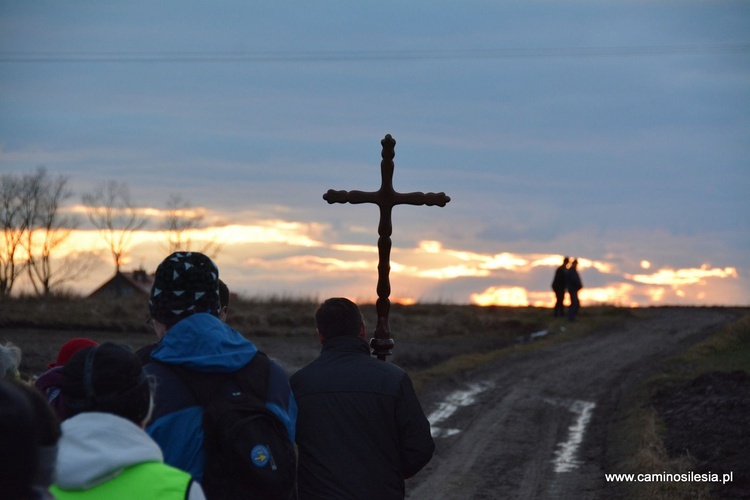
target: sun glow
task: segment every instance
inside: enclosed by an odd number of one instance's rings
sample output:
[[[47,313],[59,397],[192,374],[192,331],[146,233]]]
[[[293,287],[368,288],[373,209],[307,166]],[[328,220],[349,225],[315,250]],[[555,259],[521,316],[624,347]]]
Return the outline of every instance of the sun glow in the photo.
[[[298,293],[318,293],[322,288],[338,295],[354,289],[357,297],[371,297],[374,293],[379,259],[377,246],[347,243],[327,243],[324,236],[331,232],[327,224],[293,222],[277,219],[257,219],[249,224],[234,224],[192,229],[184,232],[182,241],[190,241],[194,250],[209,242],[218,242],[222,247],[216,258],[224,276],[236,276],[235,288],[257,290],[250,293],[285,293],[279,287]],[[514,253],[508,252],[486,253],[446,247],[439,241],[423,240],[415,247],[392,247],[390,257],[390,280],[394,294],[390,301],[406,304],[421,300],[444,300],[485,305],[552,307],[555,298],[549,287],[552,274],[562,261],[561,254]],[[715,290],[731,293],[737,289],[738,270],[734,267],[714,268],[707,264],[685,268],[656,268],[647,260],[638,261],[628,273],[621,270],[623,260],[607,261],[578,257],[581,275],[585,285],[579,295],[583,305],[606,304],[625,306],[668,304],[722,303],[722,298]],[[97,230],[71,230],[70,236],[54,250],[53,259],[77,258],[86,253],[94,254],[100,263],[98,274],[75,284],[91,291],[112,274],[103,270],[111,259],[109,248]],[[125,270],[134,264],[151,272],[168,249],[169,231],[143,229],[132,233],[130,249],[122,260]],[[473,290],[469,289],[473,279],[477,284]],[[726,281],[722,288],[714,285]]]
[[[655,303],[659,303],[663,301],[666,295],[666,289],[662,288],[654,287],[648,287],[645,292],[648,297],[650,297],[651,301]]]
[[[482,306],[529,306],[550,308],[554,306],[555,298],[551,292],[531,292],[521,287],[489,287],[484,292],[471,294],[471,303]],[[602,287],[584,288],[579,295],[579,299],[582,305],[608,304],[622,306],[632,306],[635,302],[629,299],[635,288],[632,284],[620,283]]]
[[[324,246],[321,242],[316,239],[321,230],[319,225],[298,223],[275,220],[264,220],[251,225],[231,225],[185,230],[183,236],[183,240],[197,243],[214,241],[224,245],[231,244],[266,243],[282,243],[286,245],[310,248]],[[78,252],[83,248],[95,250],[106,250],[107,246],[97,230],[89,229],[87,230],[73,230],[69,238],[62,243],[57,250],[61,256],[74,252]],[[132,231],[132,246],[168,241],[170,232],[163,230],[144,230]],[[114,231],[117,236],[122,231]]]
[[[432,241],[423,241],[419,243],[419,249],[428,254],[439,254],[445,257],[451,257],[460,261],[469,262],[473,262],[478,268],[485,269],[490,271],[499,269],[514,270],[520,270],[531,266],[527,258],[506,252],[498,254],[489,255],[472,252],[444,249],[440,242]],[[478,275],[473,272],[467,275]]]
[[[588,288],[581,289],[579,296],[582,305],[591,304],[602,304],[623,305],[623,303],[629,305],[627,298],[631,296],[635,288],[632,284],[626,283],[620,283],[602,287]]]
[[[498,305],[519,307],[529,305],[529,303],[526,289],[521,287],[490,287],[483,292],[471,294],[470,298],[472,303],[482,306]]]
[[[229,244],[282,242],[289,245],[304,247],[318,247],[324,244],[310,236],[318,232],[318,226],[314,224],[305,224],[275,220],[259,221],[253,225],[231,225],[219,227],[215,227],[192,231],[196,236],[200,235],[202,239],[210,241],[218,241]]]
[[[423,278],[428,278],[440,280],[448,280],[460,277],[476,277],[489,276],[490,272],[485,269],[480,269],[464,265],[457,265],[453,266],[448,266],[443,268],[417,271],[416,275]]]

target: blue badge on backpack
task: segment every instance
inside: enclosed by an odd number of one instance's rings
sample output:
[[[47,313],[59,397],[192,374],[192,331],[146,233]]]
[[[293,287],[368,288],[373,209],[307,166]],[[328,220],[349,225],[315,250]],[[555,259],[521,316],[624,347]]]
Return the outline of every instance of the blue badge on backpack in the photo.
[[[251,451],[251,459],[253,464],[258,467],[265,467],[269,461],[270,453],[267,447],[263,445],[259,444],[254,447]]]

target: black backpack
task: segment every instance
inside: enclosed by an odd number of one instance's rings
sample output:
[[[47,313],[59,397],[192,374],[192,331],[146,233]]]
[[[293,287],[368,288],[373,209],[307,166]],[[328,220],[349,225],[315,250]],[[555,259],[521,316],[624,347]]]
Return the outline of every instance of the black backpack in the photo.
[[[258,351],[251,361],[237,372],[227,374],[198,372],[174,365],[163,365],[177,373],[190,389],[198,402],[204,408],[203,427],[205,437],[204,444],[206,463],[201,484],[208,499],[226,500],[237,499],[293,499],[296,489],[296,453],[283,422],[265,406],[268,384],[270,363],[266,354]]]

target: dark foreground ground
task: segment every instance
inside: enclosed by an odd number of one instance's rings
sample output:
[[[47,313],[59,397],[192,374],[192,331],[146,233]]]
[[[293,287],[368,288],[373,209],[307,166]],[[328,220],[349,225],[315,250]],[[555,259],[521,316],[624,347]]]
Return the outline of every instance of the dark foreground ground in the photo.
[[[392,331],[413,332],[397,338],[395,353],[389,360],[406,368],[418,384],[424,409],[434,423],[437,448],[434,460],[406,485],[408,499],[583,498],[623,498],[630,494],[624,485],[606,482],[604,472],[618,473],[624,460],[612,442],[622,418],[625,396],[637,383],[655,372],[663,360],[716,332],[737,316],[736,311],[718,308],[662,308],[631,311],[586,312],[577,325],[551,322],[547,311],[518,311],[436,306],[432,309],[395,309],[391,323]],[[655,395],[652,403],[664,422],[664,441],[671,455],[688,454],[696,459],[695,472],[735,473],[733,483],[713,487],[715,498],[750,498],[750,383],[747,372],[708,373],[698,379]],[[125,324],[108,312],[105,327],[95,322],[64,320],[51,324],[27,318],[30,314],[8,314],[0,309],[0,342],[11,341],[23,349],[22,372],[27,378],[42,372],[65,340],[78,336],[127,344],[136,349],[154,340],[139,319]],[[238,330],[248,333],[255,343],[293,372],[319,353],[309,321],[315,305],[302,305],[299,313],[266,306],[267,315],[235,309]],[[468,365],[452,370],[439,370],[459,354],[469,359]],[[506,348],[507,354],[478,362],[470,356]],[[549,332],[538,342],[529,342],[540,331]],[[134,315],[124,310],[119,312],[122,317]],[[454,402],[455,412],[445,411]]]
[[[664,443],[672,455],[688,453],[696,459],[695,471],[702,474],[734,472],[733,482],[713,489],[719,498],[750,498],[750,375],[743,371],[710,372],[668,391],[659,392],[653,399],[654,406],[663,420],[665,426]]]

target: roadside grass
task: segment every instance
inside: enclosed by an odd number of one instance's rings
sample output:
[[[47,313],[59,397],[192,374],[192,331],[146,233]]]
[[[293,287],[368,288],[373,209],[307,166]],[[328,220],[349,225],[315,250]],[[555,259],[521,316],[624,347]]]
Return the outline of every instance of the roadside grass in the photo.
[[[627,397],[623,405],[622,420],[615,431],[612,443],[612,460],[608,472],[640,474],[673,473],[685,473],[695,470],[696,459],[688,454],[670,457],[662,440],[664,425],[657,412],[651,405],[652,395],[692,380],[704,373],[715,371],[726,372],[740,370],[750,373],[750,312],[743,308],[739,317],[716,334],[676,356],[665,361],[660,373],[646,380]],[[711,498],[710,490],[711,482],[672,482],[611,483],[627,498],[658,498],[667,500],[689,498]]]
[[[683,474],[695,469],[695,459],[688,454],[670,458],[661,438],[663,427],[657,413],[653,408],[645,406],[636,406],[629,414],[617,431],[616,446],[621,456],[627,456],[624,460],[615,462],[610,469],[612,473],[633,474]],[[694,482],[658,481],[647,482],[632,482],[608,483],[613,492],[620,492],[612,496],[637,499],[648,498],[667,500],[690,499],[711,499],[709,483]],[[634,403],[640,399],[634,397]]]
[[[74,330],[78,329],[151,334],[145,321],[148,315],[148,297],[143,296],[114,299],[88,299],[51,296],[46,298],[28,297],[14,297],[0,300],[0,328],[32,328],[62,330]],[[257,335],[287,335],[303,330],[309,333],[318,302],[313,298],[284,296],[270,296],[247,299],[233,297],[229,304],[230,312],[228,323],[240,331],[257,331]]]
[[[694,378],[702,373],[710,371],[727,371],[742,370],[750,373],[750,312],[743,310],[739,318],[727,326],[718,334],[694,346],[685,352],[669,361],[665,370],[663,382],[673,381],[677,382]]]

